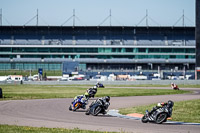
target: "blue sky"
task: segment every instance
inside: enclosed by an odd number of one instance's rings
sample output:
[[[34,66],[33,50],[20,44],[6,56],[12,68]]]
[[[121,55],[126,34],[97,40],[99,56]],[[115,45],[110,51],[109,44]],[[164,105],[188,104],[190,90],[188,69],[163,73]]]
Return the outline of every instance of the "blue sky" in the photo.
[[[183,9],[185,16],[185,26],[194,26],[195,22],[195,0],[0,0],[0,8],[2,8],[3,14],[3,25],[23,25],[36,15],[36,10],[39,9],[39,25],[54,25],[58,26],[63,24],[72,14],[74,8],[76,12],[76,16],[80,19],[76,19],[76,25],[80,25],[95,26],[99,25],[105,18],[109,16],[109,11],[111,8],[112,14],[111,20],[113,25],[135,26],[145,17],[147,8],[148,12],[148,17],[149,15],[148,24],[151,26],[158,26],[158,24],[161,26],[173,26],[177,21],[183,14]],[[36,25],[36,19],[35,19],[26,25]],[[71,20],[64,26],[71,26],[74,22]],[[142,21],[139,26],[143,26],[146,25],[146,21]],[[109,19],[101,25],[109,25]],[[182,20],[175,25],[180,27],[182,24]]]

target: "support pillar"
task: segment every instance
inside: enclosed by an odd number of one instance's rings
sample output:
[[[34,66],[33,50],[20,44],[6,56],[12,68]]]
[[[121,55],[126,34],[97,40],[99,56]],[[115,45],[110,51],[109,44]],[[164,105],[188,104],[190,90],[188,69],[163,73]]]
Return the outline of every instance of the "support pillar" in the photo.
[[[195,71],[195,79],[198,80],[200,79],[200,0],[196,0],[196,22],[195,33],[196,47],[196,64],[195,68],[196,66]]]

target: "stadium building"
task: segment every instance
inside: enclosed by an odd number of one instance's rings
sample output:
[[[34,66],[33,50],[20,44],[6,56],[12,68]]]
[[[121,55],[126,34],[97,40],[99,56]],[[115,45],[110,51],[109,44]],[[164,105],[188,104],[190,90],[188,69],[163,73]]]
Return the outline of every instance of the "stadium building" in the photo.
[[[0,26],[0,70],[14,69],[23,70],[36,70],[41,67],[45,70],[62,70],[64,67],[64,72],[78,71],[81,72],[126,72],[147,71],[151,71],[151,72],[160,70],[172,72],[177,71],[175,72],[181,71],[194,72],[195,68],[195,27],[151,27],[145,26],[141,27],[119,26]]]

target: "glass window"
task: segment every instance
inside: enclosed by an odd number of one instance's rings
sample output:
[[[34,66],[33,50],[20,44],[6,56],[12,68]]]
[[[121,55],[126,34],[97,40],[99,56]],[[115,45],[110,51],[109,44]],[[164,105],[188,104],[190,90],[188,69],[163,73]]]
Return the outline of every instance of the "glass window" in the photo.
[[[59,48],[50,48],[50,52],[54,52],[55,53],[56,52],[57,53],[61,52],[61,49]]]
[[[195,55],[188,55],[188,58],[191,59],[195,59]]]
[[[74,49],[73,51],[73,48],[63,48],[62,51],[65,52],[69,53],[73,53]]]
[[[24,52],[38,52],[37,48],[24,48]]]
[[[184,59],[185,57],[185,55],[176,55],[176,58],[179,59]]]
[[[172,52],[172,48],[161,48],[161,52],[167,53],[171,53]]]
[[[195,49],[189,48],[184,50],[187,52],[185,53],[195,53]]]
[[[11,48],[0,48],[0,52],[11,52]]]
[[[61,70],[61,64],[49,64],[49,70]]]
[[[38,48],[38,52],[49,52],[49,48]]]
[[[152,53],[159,53],[160,51],[160,49],[158,48],[149,48],[149,51],[147,52]]]
[[[98,48],[98,53],[104,53],[105,51],[105,49],[103,48]]]
[[[36,64],[34,63],[24,63],[24,69],[28,70],[26,69],[30,70],[34,70],[37,69],[36,66]]]
[[[98,51],[98,49],[96,48],[86,48],[86,51],[89,53],[97,53]]]
[[[0,70],[12,69],[11,68],[11,64],[9,63],[0,63]]]
[[[126,48],[126,52],[133,52],[133,48]]]
[[[117,52],[117,48],[112,48],[112,52]]]
[[[184,53],[184,49],[179,48],[175,48],[174,50],[173,48],[173,53]]]
[[[16,63],[15,65],[15,69],[23,70],[23,63]]]
[[[105,48],[105,53],[111,53],[112,51],[112,49],[110,48]]]
[[[170,58],[174,59],[175,57],[176,59],[176,55],[170,55]]]
[[[145,54],[146,50],[145,48],[140,48],[139,47],[138,52],[144,52]]]

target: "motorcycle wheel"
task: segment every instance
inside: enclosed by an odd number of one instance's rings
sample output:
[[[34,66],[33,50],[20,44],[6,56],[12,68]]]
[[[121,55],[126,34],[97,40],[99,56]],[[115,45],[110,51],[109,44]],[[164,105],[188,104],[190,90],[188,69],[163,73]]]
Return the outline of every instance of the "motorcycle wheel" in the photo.
[[[156,123],[158,124],[162,124],[162,122],[164,122],[167,118],[167,114],[165,113],[162,113],[158,114],[158,115],[156,119]]]
[[[70,104],[69,110],[72,111],[72,106]]]
[[[147,123],[148,122],[148,118],[144,115],[141,120],[143,123]]]
[[[102,109],[101,108],[99,105],[94,111],[94,114],[92,115],[96,116],[100,113]]]
[[[90,110],[90,109],[91,108],[87,109],[85,115],[89,115],[90,113],[89,114]]]
[[[76,111],[79,107],[80,106],[79,103],[76,103],[74,109],[73,107],[72,111]]]
[[[162,122],[166,122],[168,120],[166,119]]]

